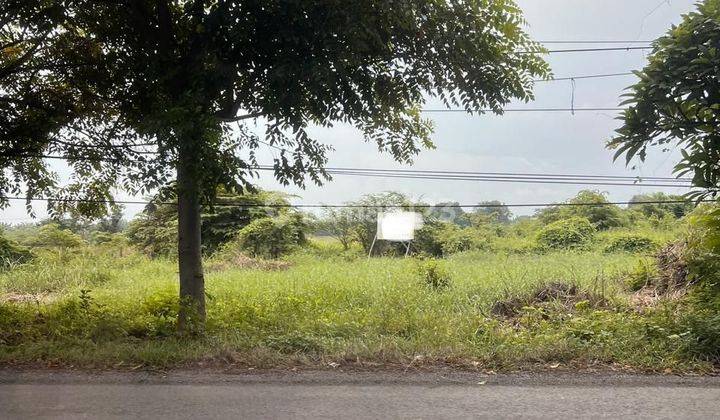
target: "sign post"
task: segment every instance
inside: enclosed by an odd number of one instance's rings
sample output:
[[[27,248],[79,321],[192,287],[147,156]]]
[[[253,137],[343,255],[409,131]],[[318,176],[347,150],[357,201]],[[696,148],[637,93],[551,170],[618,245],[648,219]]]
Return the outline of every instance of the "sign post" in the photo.
[[[375,245],[378,240],[382,240],[390,242],[399,242],[404,244],[406,248],[405,256],[409,255],[411,243],[414,238],[415,231],[421,228],[424,223],[422,214],[415,212],[393,212],[387,213],[383,212],[379,212],[377,218],[377,230],[368,255],[370,259]]]

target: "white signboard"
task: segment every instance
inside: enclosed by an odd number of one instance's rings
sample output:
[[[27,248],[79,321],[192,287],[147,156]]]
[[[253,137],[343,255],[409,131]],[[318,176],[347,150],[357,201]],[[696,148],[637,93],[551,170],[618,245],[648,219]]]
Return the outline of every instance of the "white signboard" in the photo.
[[[414,231],[423,227],[423,218],[420,213],[410,212],[395,212],[389,213],[379,212],[377,220],[377,239],[381,240],[401,242],[404,241],[410,241],[414,239]]]

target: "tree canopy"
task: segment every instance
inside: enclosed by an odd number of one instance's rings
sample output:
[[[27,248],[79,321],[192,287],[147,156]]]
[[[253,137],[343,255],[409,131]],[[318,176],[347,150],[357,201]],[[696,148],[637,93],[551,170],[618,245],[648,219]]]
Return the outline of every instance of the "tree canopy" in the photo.
[[[120,185],[139,193],[171,182],[179,149],[193,137],[199,177],[210,196],[218,183],[248,186],[251,162],[238,158],[237,149],[257,149],[259,137],[233,123],[252,117],[264,117],[264,139],[290,150],[276,158],[276,175],[282,182],[305,183],[305,174],[320,183],[327,147],[310,138],[306,130],[311,125],[329,126],[344,121],[362,129],[367,139],[406,162],[424,145],[429,146],[430,125],[416,110],[430,96],[468,109],[489,108],[499,112],[510,99],[531,99],[531,78],[547,76],[547,67],[537,55],[524,53],[541,50],[522,30],[522,14],[512,1],[402,1],[398,2],[289,0],[265,2],[227,1],[165,1],[97,2],[89,0],[8,0],[1,11],[0,110],[4,142],[0,149],[5,176],[0,185],[0,194],[24,192],[31,196],[48,194],[111,200],[110,188]],[[61,190],[42,160],[28,156],[52,152],[82,159],[72,162],[77,181]],[[98,203],[83,203],[84,210],[89,213]],[[68,204],[57,200],[55,207]]]
[[[508,206],[501,202],[496,200],[484,201],[478,204],[481,206],[488,206],[486,207],[476,207],[475,214],[485,219],[490,222],[499,223],[509,223],[513,217],[512,212]]]
[[[626,222],[626,218],[618,206],[609,204],[605,192],[591,190],[584,190],[579,192],[576,196],[566,202],[566,206],[553,206],[542,209],[537,212],[538,218],[541,222],[548,224],[574,217],[587,218],[597,230],[606,230],[615,227],[623,226]]]
[[[717,195],[720,190],[720,92],[720,81],[717,76],[720,65],[720,0],[706,0],[698,4],[697,10],[684,16],[681,24],[672,27],[666,35],[655,41],[653,50],[649,57],[649,63],[643,70],[636,73],[640,80],[636,85],[631,86],[622,105],[630,105],[620,118],[623,123],[617,134],[609,143],[609,147],[617,150],[614,157],[624,156],[629,164],[634,158],[645,159],[648,147],[661,147],[667,152],[675,145],[680,148],[682,158],[675,168],[677,176],[691,175],[694,186],[699,188],[690,195],[699,198]]]
[[[683,197],[676,195],[666,194],[662,192],[642,194],[633,196],[630,201],[629,208],[638,210],[648,217],[654,216],[658,218],[664,217],[668,215],[675,218],[681,218],[691,213],[695,207],[692,203],[684,202]],[[669,203],[656,203],[665,201]]]
[[[201,229],[203,254],[210,256],[237,235],[238,231],[257,219],[274,217],[289,212],[289,207],[263,207],[267,206],[288,206],[289,202],[284,194],[270,191],[258,191],[254,193],[239,194],[218,189],[213,205],[203,205],[202,210],[202,222]],[[177,228],[178,218],[177,209],[175,203],[164,203],[159,195],[154,197],[142,213],[129,223],[127,234],[131,244],[151,256],[176,256],[178,236]]]

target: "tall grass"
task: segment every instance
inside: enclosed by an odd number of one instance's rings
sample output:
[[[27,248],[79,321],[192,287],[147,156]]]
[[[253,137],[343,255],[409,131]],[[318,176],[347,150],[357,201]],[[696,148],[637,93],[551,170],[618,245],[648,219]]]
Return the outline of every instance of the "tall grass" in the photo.
[[[360,363],[449,363],[498,369],[516,367],[541,362],[624,363],[643,368],[697,367],[703,364],[675,352],[669,339],[648,336],[651,320],[624,307],[623,279],[640,261],[649,264],[647,257],[624,253],[580,252],[558,252],[539,254],[462,253],[438,262],[451,279],[451,287],[432,288],[418,276],[417,261],[411,258],[365,258],[351,252],[340,255],[330,251],[327,244],[289,256],[290,269],[271,271],[236,268],[207,274],[208,313],[207,338],[191,341],[174,338],[177,297],[176,263],[172,261],[152,260],[136,254],[121,256],[90,250],[67,253],[43,253],[36,261],[0,274],[0,295],[44,295],[40,303],[0,303],[0,363],[38,361],[95,366],[122,366],[133,365],[170,366],[197,360],[257,366],[276,366],[333,361]],[[607,298],[614,305],[605,309],[582,308],[528,308],[521,317],[509,323],[490,314],[492,304],[511,295],[529,294],[542,283],[569,283]]]

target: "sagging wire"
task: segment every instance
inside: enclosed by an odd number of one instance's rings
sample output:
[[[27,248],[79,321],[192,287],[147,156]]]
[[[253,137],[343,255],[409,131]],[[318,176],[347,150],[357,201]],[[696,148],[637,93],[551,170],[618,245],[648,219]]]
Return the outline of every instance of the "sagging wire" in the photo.
[[[576,81],[574,78],[570,78],[571,88],[571,105],[570,107],[571,111],[571,115],[575,116],[575,97],[576,85]]]

